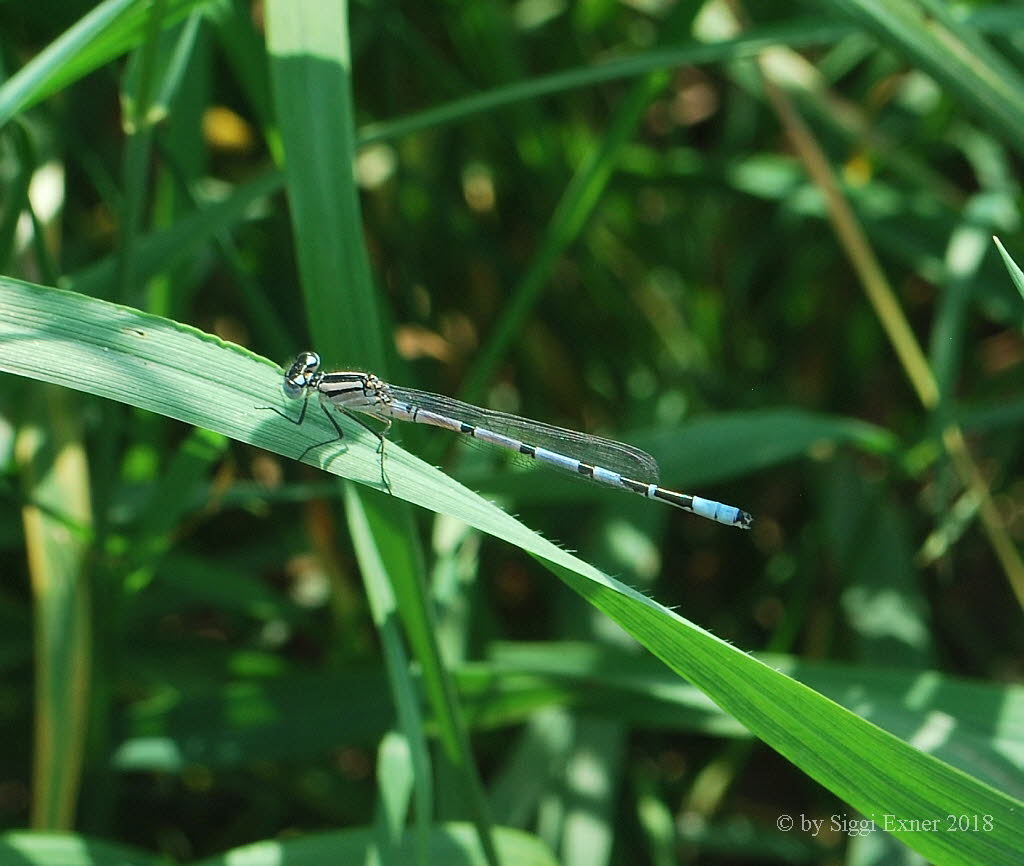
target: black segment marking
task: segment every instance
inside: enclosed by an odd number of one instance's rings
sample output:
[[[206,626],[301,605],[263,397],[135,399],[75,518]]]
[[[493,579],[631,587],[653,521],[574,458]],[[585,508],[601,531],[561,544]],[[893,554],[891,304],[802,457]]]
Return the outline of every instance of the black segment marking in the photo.
[[[689,495],[674,492],[658,487],[654,493],[654,497],[671,504],[688,510],[692,510],[693,502],[693,497]]]
[[[639,494],[646,495],[648,488],[647,484],[631,479],[625,478],[621,478],[621,484],[628,489]]]
[[[589,464],[584,463],[580,463],[577,468],[578,473],[584,475],[591,477],[593,477],[594,473],[594,466]]]
[[[536,447],[525,444],[520,444],[519,448],[519,452],[525,455],[536,458]]]
[[[465,423],[460,423],[460,432],[465,434],[474,435],[477,429],[473,426]]]

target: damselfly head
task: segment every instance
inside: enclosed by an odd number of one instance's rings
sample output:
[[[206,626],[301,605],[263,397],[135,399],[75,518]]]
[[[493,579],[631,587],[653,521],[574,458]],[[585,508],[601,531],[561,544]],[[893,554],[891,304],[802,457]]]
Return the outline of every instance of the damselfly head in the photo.
[[[305,390],[315,383],[315,377],[320,365],[320,356],[313,352],[302,352],[296,358],[286,373],[282,385],[285,395],[291,398],[301,397]]]

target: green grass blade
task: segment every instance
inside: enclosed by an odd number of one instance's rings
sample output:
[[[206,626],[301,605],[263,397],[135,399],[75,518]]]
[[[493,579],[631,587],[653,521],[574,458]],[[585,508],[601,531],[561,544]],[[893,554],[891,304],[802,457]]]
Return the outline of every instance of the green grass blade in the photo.
[[[122,164],[122,193],[117,260],[116,298],[124,302],[135,301],[141,305],[141,301],[129,296],[129,290],[139,285],[135,272],[135,247],[149,187],[148,177],[156,112],[150,111],[158,74],[167,71],[156,69],[163,41],[162,32],[166,8],[165,0],[155,0],[148,15],[142,43],[135,51],[129,64],[121,92],[122,122],[126,135]],[[164,314],[168,310],[155,310]]]
[[[416,132],[462,121],[477,114],[551,95],[594,86],[605,82],[638,77],[659,70],[671,69],[689,64],[702,64],[753,57],[772,45],[785,44],[796,48],[830,43],[853,31],[852,26],[841,22],[826,22],[817,18],[750,31],[736,38],[713,43],[686,41],[654,50],[631,53],[628,57],[618,58],[599,63],[532,77],[480,92],[393,120],[370,124],[361,129],[360,143],[365,144],[407,136]]]
[[[391,342],[372,279],[353,174],[355,155],[355,127],[346,6],[276,0],[268,5],[268,44],[271,54],[270,73],[286,157],[286,177],[306,310],[314,345],[327,358],[351,357],[385,375]],[[360,546],[366,562],[382,559],[392,586],[402,623],[421,667],[446,758],[456,768],[458,781],[490,862],[496,862],[483,793],[457,694],[439,651],[417,538],[407,510],[397,503],[354,490],[347,496],[353,509],[358,496],[364,533]]]
[[[947,3],[935,0],[832,0],[832,5],[858,21],[899,54],[930,75],[977,117],[999,130],[1008,144],[1020,150],[1024,135],[1024,78],[969,25],[957,19]]]
[[[92,524],[88,466],[79,427],[76,400],[66,392],[44,386],[29,401],[30,412],[15,444],[27,503],[22,511],[35,609],[35,732],[33,778],[32,825],[40,829],[67,829],[74,826],[88,721],[91,675],[91,596],[86,568],[90,529]]]
[[[154,856],[133,847],[91,839],[85,836],[72,834],[16,831],[0,835],[0,861],[21,866],[160,866],[167,862],[165,858]]]
[[[539,765],[548,767],[570,747],[570,710],[638,728],[748,740],[752,734],[695,687],[684,681],[653,657],[580,642],[557,641],[544,643],[497,643],[488,648],[488,661],[460,665],[457,675],[460,698],[475,729],[486,730],[525,723],[531,727],[522,748],[535,757],[524,760],[521,770],[507,769],[491,794],[504,824],[523,821],[518,809],[531,811],[545,784],[541,777],[526,779]],[[236,769],[255,753],[265,760],[312,760],[343,738],[358,747],[378,742],[396,722],[385,674],[379,671],[314,673],[295,671],[271,680],[207,686],[205,690],[175,688],[174,699],[140,700],[131,706],[124,719],[125,738],[115,750],[118,769],[143,772],[178,772],[189,763]],[[939,717],[957,720],[944,737],[918,743],[922,750],[1012,796],[1024,797],[1024,687],[963,680],[929,670],[840,665],[771,654],[758,658],[904,740]],[[322,694],[360,694],[359,704],[341,712],[323,704]],[[231,727],[217,726],[216,720],[226,714],[247,723]],[[169,662],[157,654],[146,661],[155,670],[162,670]],[[224,603],[208,592],[210,602]]]
[[[268,46],[271,57],[271,77],[277,120],[286,156],[286,183],[307,318],[316,350],[335,363],[353,357],[377,371],[385,370],[386,352],[380,313],[370,273],[353,170],[355,149],[347,24],[343,4],[285,0],[268,3]]]
[[[283,863],[293,866],[322,866],[329,863],[352,864],[368,863],[375,840],[372,830],[356,829],[277,841],[260,842],[197,862],[193,866],[233,866],[237,863],[244,863],[248,866],[278,866]],[[427,863],[448,866],[485,866],[491,860],[483,851],[473,828],[469,825],[452,823],[433,827],[429,839]],[[497,827],[494,834],[498,860],[504,866],[556,866],[556,862],[544,844],[535,837],[519,830]],[[397,863],[411,863],[415,854],[415,840],[407,833],[395,854]]]
[[[371,277],[354,174],[356,144],[346,3],[275,0],[268,5],[268,45],[271,55],[271,80],[285,157],[286,180],[306,311],[314,344],[327,360],[350,357],[386,375],[391,343]],[[412,649],[420,663],[437,719],[445,756],[458,771],[459,784],[489,861],[496,863],[483,791],[456,692],[440,654],[422,572],[423,562],[409,516],[400,504],[353,490],[348,496],[351,508],[359,497],[364,562],[383,560]],[[373,591],[383,592],[383,574],[378,574]],[[427,762],[420,761],[419,770],[429,769]],[[420,787],[431,782],[419,779]]]
[[[1005,266],[1015,287],[1024,299],[1024,273],[1005,249],[1001,242],[998,238],[993,238]]]
[[[28,866],[157,866],[168,863],[166,857],[156,857],[128,846],[92,840],[84,836],[70,834],[34,833],[20,831],[0,835],[0,861]],[[328,863],[366,863],[374,842],[373,832],[365,828],[253,844],[195,862],[193,866],[231,866],[242,863],[252,866],[268,866],[285,863],[289,866],[323,866]],[[429,843],[429,862],[449,866],[483,866],[486,861],[470,827],[458,824],[449,824],[432,828]],[[556,866],[556,862],[546,847],[535,837],[513,828],[499,828],[495,835],[501,863],[519,866]],[[410,862],[414,851],[412,837],[406,836],[397,851],[399,862]]]
[[[668,666],[691,681],[753,733],[868,818],[918,852],[938,862],[1011,862],[1024,841],[1024,829],[1015,817],[1022,804],[936,760],[847,711],[817,693],[771,669],[641,595],[612,582],[581,574],[578,569],[546,560],[570,586],[620,624]],[[969,836],[939,831],[948,815],[992,816],[991,831]],[[907,832],[895,823],[898,818],[934,819],[939,823]]]
[[[678,674],[687,678],[762,740],[880,826],[888,814],[900,819],[944,819],[948,814],[992,815],[991,832],[953,833],[890,826],[896,836],[923,855],[940,862],[1010,862],[1024,846],[1024,828],[1018,818],[1022,804],[888,734],[821,695],[752,658],[532,532],[527,527],[399,448],[390,446],[388,462],[393,495],[455,517],[528,552],[598,609],[604,612]],[[192,328],[101,301],[0,278],[0,370],[83,390],[211,429],[278,453],[294,456],[309,443],[331,438],[328,421],[312,419],[302,430],[254,407],[280,402],[280,372],[272,364]],[[376,487],[380,482],[376,438],[342,418],[347,440],[336,453],[313,452],[307,460],[358,482]]]
[[[0,88],[0,128],[16,115],[125,52],[141,41],[148,21],[150,3],[137,0],[109,0],[97,6],[37,55]],[[170,26],[210,0],[168,0],[162,26]]]
[[[424,805],[419,802],[420,790],[431,777],[430,772],[422,772],[413,753],[413,743],[405,736],[395,731],[388,731],[380,741],[377,755],[376,778],[380,780],[375,821],[379,861],[384,866],[400,863],[399,851],[405,830],[409,805],[414,789],[417,797],[415,863],[426,863],[429,849],[429,816],[433,810],[429,799]],[[426,807],[422,812],[421,805]]]
[[[402,604],[396,605],[395,593],[421,583],[422,563],[409,560],[416,550],[407,542],[412,530],[408,525],[394,525],[388,518],[397,518],[405,523],[406,511],[378,507],[381,497],[370,494],[356,495],[351,484],[345,488],[346,516],[376,627],[379,633],[399,722],[408,754],[407,769],[411,772],[416,801],[415,817],[419,856],[417,862],[424,863],[430,820],[434,813],[432,792],[433,774],[418,692],[402,640],[398,617],[402,609],[425,610],[420,599],[401,599]],[[388,844],[394,843],[394,832],[403,826],[407,804],[399,806],[395,785],[404,786],[404,775],[389,774],[380,778],[382,804],[391,807],[385,811],[390,817],[381,828],[389,830]],[[442,732],[450,731],[450,726],[442,726]],[[458,750],[458,743],[449,747]]]

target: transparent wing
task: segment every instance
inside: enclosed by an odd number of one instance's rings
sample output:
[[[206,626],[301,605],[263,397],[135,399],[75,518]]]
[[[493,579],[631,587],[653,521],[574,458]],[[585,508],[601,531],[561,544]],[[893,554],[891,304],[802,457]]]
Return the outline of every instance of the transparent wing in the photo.
[[[513,438],[529,445],[541,447],[568,457],[616,472],[627,478],[647,483],[658,483],[659,470],[656,460],[648,453],[623,443],[546,424],[511,414],[482,408],[443,395],[390,385],[392,399]]]

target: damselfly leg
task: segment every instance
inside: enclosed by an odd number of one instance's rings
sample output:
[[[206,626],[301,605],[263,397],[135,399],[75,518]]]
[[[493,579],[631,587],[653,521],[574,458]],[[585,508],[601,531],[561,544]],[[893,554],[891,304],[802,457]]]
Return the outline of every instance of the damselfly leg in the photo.
[[[391,426],[391,421],[387,420],[383,430],[377,430],[357,414],[342,407],[337,407],[347,416],[374,435],[378,440],[377,452],[380,456],[380,466],[382,486],[391,495],[391,486],[386,476],[384,464],[385,454],[384,444],[386,435]],[[336,432],[336,437],[309,445],[294,459],[301,463],[310,452],[322,446],[344,441],[346,435],[326,404],[319,402],[320,407]],[[309,393],[303,395],[302,407],[298,419],[293,419],[285,412],[276,407],[268,406],[253,407],[260,410],[270,410],[297,427],[301,427],[304,421],[308,406]]]

